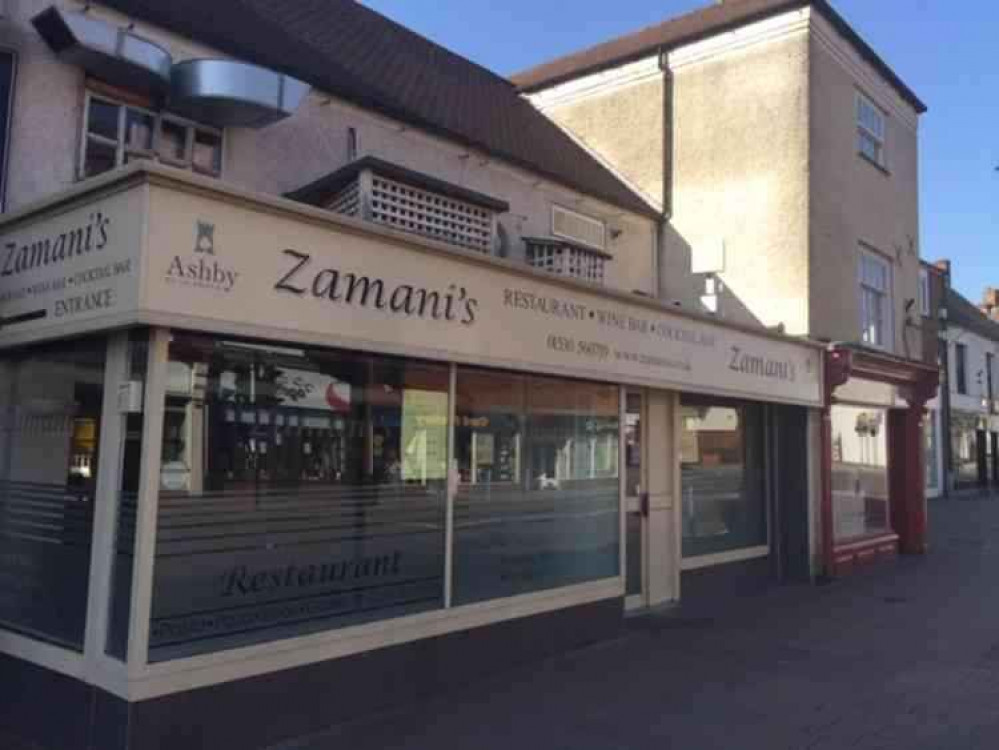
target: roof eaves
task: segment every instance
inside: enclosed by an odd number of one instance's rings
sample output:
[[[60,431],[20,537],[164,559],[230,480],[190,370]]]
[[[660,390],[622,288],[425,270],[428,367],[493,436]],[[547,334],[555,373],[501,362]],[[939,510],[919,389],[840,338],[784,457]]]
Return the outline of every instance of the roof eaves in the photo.
[[[725,22],[707,26],[689,34],[672,39],[652,42],[619,55],[609,55],[592,63],[573,67],[571,61],[575,58],[582,59],[604,45],[599,45],[542,65],[511,77],[511,81],[524,93],[531,93],[646,57],[656,52],[694,43],[703,39],[803,6],[812,5],[856,48],[863,58],[877,70],[920,115],[927,111],[927,106],[901,79],[894,71],[826,0],[789,0],[752,13],[731,19]],[[544,76],[544,69],[549,66],[562,67],[563,71]]]
[[[522,93],[531,93],[614,67],[641,59],[660,52],[696,42],[772,16],[796,7],[807,5],[810,0],[788,0],[785,3],[709,26],[673,39],[654,41],[618,55],[611,55],[588,64],[573,67],[570,62],[575,58],[584,58],[602,47],[613,45],[616,40],[602,43],[514,75],[510,79]],[[542,71],[549,66],[565,67],[565,63],[569,66],[563,72],[545,76]],[[666,26],[677,19],[671,19],[660,26]],[[702,12],[711,6],[694,12]]]

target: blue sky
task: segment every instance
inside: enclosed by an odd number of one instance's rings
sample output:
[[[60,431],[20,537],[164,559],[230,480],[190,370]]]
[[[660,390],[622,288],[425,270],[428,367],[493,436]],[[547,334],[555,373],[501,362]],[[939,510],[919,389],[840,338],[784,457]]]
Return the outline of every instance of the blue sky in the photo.
[[[921,254],[925,259],[950,258],[954,265],[954,287],[976,302],[987,285],[999,286],[999,149],[999,64],[997,60],[996,31],[999,27],[999,1],[976,0],[832,0],[835,7],[930,107],[921,124]],[[364,0],[367,5],[445,46],[501,74],[509,74],[566,53],[663,20],[705,4],[709,0],[502,0]]]

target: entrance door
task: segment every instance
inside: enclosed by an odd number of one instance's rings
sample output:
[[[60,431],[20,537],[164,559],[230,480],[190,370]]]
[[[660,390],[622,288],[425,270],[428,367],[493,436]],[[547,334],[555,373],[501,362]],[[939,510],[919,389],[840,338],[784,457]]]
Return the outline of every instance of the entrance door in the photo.
[[[650,606],[677,599],[679,595],[679,541],[677,533],[676,508],[677,455],[675,437],[676,433],[677,399],[674,393],[652,390],[627,392],[626,403],[626,478],[626,605],[630,608]]]

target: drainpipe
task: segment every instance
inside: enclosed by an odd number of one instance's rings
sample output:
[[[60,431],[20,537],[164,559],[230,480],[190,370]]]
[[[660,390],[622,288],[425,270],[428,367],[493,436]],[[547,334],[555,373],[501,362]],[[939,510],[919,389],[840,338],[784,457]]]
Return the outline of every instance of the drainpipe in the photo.
[[[671,220],[673,211],[673,160],[674,134],[673,119],[674,78],[668,63],[669,48],[661,47],[658,54],[658,65],[663,77],[662,146],[662,213],[657,229],[658,251],[658,292],[660,297],[665,297],[664,270],[667,266],[666,230]]]

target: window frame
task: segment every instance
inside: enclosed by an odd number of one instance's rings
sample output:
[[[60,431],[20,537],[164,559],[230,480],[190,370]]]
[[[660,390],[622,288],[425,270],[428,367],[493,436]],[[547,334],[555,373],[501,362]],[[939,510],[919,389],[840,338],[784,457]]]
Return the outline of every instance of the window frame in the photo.
[[[989,403],[990,412],[994,396],[994,386],[995,354],[991,351],[985,351],[985,377],[986,397]]]
[[[226,145],[225,129],[204,124],[164,111],[158,111],[148,106],[131,103],[107,93],[86,88],[85,92],[80,129],[79,151],[77,157],[76,180],[87,179],[86,168],[89,145],[91,141],[115,148],[115,169],[125,166],[129,156],[135,156],[218,179],[223,179],[225,167]],[[95,99],[107,105],[117,108],[117,132],[114,141],[106,136],[90,132],[89,127],[91,104]],[[127,123],[130,110],[153,117],[152,139],[151,148],[132,148],[127,141]],[[198,131],[216,136],[219,141],[219,169],[217,174],[212,170],[201,167],[194,162],[194,149]],[[185,129],[185,156],[180,159],[164,156],[158,150],[165,121]]]
[[[893,282],[893,268],[890,260],[879,253],[861,244],[857,257],[858,313],[861,331],[861,340],[864,344],[883,351],[891,351],[894,347]],[[877,342],[868,339],[869,323],[868,312],[866,308],[867,294],[880,295],[880,310]],[[867,282],[864,265],[870,262],[879,264],[884,271],[885,284],[883,289],[878,289]]]
[[[887,168],[886,150],[887,140],[887,113],[869,96],[860,90],[856,90],[855,97],[854,118],[857,131],[857,150],[860,155],[882,168]],[[863,120],[862,110],[865,106],[878,117],[881,133],[877,133]],[[863,149],[861,141],[865,137],[871,139],[876,147],[876,156],[872,156]]]
[[[955,342],[954,363],[955,361],[955,390],[958,395],[968,395],[967,380],[967,345],[960,342]]]
[[[929,271],[925,268],[921,268],[919,279],[919,306],[921,315],[927,318],[931,316],[931,293]]]

